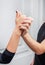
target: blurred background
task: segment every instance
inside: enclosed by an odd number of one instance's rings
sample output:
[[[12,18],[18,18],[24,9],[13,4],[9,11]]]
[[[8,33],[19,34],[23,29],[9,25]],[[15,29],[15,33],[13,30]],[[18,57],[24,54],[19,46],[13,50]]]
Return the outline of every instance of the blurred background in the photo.
[[[31,34],[32,38],[36,40],[37,38],[37,34],[40,27],[45,20],[45,0],[0,0],[0,52],[3,52],[7,45],[13,31],[15,24],[15,16],[16,12],[15,14],[16,10],[22,11],[21,12],[26,15],[34,18],[34,20],[30,29],[29,33]],[[33,60],[34,56],[35,53],[30,49],[29,48],[25,43],[21,37],[20,43],[19,41],[19,46],[18,46],[16,54],[10,64],[5,64],[8,65],[30,65],[31,61]],[[1,63],[0,65],[2,65]]]

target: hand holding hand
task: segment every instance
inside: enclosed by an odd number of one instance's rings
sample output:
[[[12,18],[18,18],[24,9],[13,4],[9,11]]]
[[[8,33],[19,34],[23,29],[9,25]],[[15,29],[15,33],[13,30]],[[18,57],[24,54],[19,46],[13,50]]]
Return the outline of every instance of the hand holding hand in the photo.
[[[30,27],[33,20],[31,17],[25,17],[27,18],[23,20],[25,21],[20,25],[20,29],[22,30],[22,36],[24,36],[28,31]]]
[[[30,17],[26,17],[26,15],[23,15],[21,12],[17,11],[16,12],[16,27],[17,27],[22,31],[22,35],[24,35],[28,30],[31,24],[33,19]]]

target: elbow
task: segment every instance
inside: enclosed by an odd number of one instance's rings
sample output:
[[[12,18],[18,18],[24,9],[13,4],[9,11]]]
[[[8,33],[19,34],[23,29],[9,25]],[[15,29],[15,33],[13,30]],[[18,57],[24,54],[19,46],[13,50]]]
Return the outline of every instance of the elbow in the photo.
[[[42,55],[44,53],[44,49],[43,45],[40,44],[35,51],[36,54],[38,55]]]
[[[38,55],[40,55],[44,53],[42,49],[38,49],[35,53]]]

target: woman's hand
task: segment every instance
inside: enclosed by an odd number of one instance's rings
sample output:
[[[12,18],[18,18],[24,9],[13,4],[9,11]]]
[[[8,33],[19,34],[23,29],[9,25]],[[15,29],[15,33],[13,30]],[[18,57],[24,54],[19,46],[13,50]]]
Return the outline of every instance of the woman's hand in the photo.
[[[24,19],[24,17],[27,17],[24,15],[22,15],[22,13],[18,11],[16,11],[16,21],[15,19],[16,26],[16,30],[18,30],[17,34],[18,32],[19,34],[23,32],[20,30],[20,26],[22,23]]]
[[[28,17],[27,17],[20,12],[18,11],[16,11],[16,28],[20,29],[22,33],[23,36],[26,32],[27,32],[31,24],[32,20],[32,18]]]
[[[22,12],[16,11],[16,21],[15,19],[16,26],[18,26],[23,23],[25,18],[27,17],[21,13]]]
[[[25,21],[20,25],[20,29],[22,30],[22,36],[24,36],[28,31],[30,27],[33,20],[31,17],[25,17],[27,18],[23,20]]]

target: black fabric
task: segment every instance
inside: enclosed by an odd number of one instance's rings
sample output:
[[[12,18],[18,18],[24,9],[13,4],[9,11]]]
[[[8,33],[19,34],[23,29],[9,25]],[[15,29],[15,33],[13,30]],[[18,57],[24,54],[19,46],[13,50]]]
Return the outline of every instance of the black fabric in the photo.
[[[35,56],[34,65],[45,65],[45,53],[40,55],[35,54]],[[37,40],[38,42],[42,42],[45,38],[45,23],[44,23],[39,30]]]
[[[13,58],[15,53],[13,53],[7,50],[7,49],[2,53],[0,53],[0,63],[3,64],[7,64],[11,62],[12,58]]]

